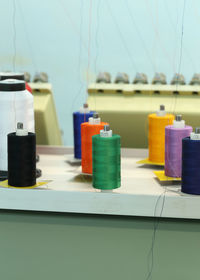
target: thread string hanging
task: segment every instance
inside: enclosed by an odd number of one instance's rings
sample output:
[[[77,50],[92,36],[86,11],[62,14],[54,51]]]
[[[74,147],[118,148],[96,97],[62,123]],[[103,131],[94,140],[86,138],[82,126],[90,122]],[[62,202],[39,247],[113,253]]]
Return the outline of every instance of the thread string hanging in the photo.
[[[90,60],[91,44],[91,33],[92,17],[92,0],[90,0],[89,13],[89,19],[88,34],[88,58],[87,73],[87,88],[89,84],[89,78],[90,64]],[[86,91],[87,93],[87,90]]]
[[[28,32],[26,23],[25,18],[21,4],[21,0],[18,0],[18,4],[19,10],[21,17],[22,22],[24,29],[25,34],[25,38],[26,38],[30,53],[32,63],[34,67],[35,72],[38,72],[38,68],[35,57],[31,42],[29,36],[29,32]]]
[[[13,21],[12,19],[13,23],[13,50],[14,48],[13,57],[13,70],[15,73],[16,58],[16,4],[15,0],[13,0]]]
[[[124,38],[123,33],[122,33],[117,21],[113,13],[112,12],[109,2],[110,1],[107,1],[105,2],[108,8],[108,10],[110,14],[114,24],[115,24],[115,26],[121,39],[121,41],[128,56],[130,60],[132,68],[133,68],[133,70],[137,72],[136,62],[135,61],[132,55]]]
[[[154,266],[154,249],[156,240],[156,236],[160,220],[160,219],[162,216],[164,208],[166,197],[167,187],[165,187],[164,192],[161,193],[157,199],[154,210],[154,220],[153,231],[152,235],[151,246],[148,253],[148,270],[146,280],[150,280],[151,278]],[[162,201],[160,213],[158,217],[156,217],[156,214],[159,203],[163,195],[163,199]]]
[[[132,24],[135,29],[142,44],[142,46],[146,54],[146,56],[148,59],[154,71],[156,71],[156,68],[154,63],[150,55],[147,47],[146,46],[145,42],[139,29],[134,19],[134,18],[131,7],[130,6],[128,1],[125,1],[123,2],[130,17]]]
[[[179,61],[178,70],[178,74],[180,77],[181,66],[182,60],[182,56],[183,42],[184,28],[184,24],[185,12],[186,0],[184,0],[183,8],[182,17],[181,32],[180,48]],[[174,108],[173,112],[175,113],[176,106],[177,100],[177,93],[175,96],[174,107]],[[178,82],[176,85],[176,91],[178,91]]]
[[[79,86],[78,91],[73,100],[71,108],[71,113],[73,112],[74,108],[74,106],[78,98],[81,94],[84,86],[84,84],[82,80],[81,64],[82,60],[82,40],[83,34],[82,36],[83,22],[83,10],[84,4],[83,6],[84,0],[81,1],[80,14],[80,20],[79,35],[80,33],[79,40],[79,49],[78,64],[78,68],[77,70],[79,82],[80,85]]]
[[[168,62],[169,62],[171,68],[171,65],[174,65],[170,63],[171,59],[171,58],[168,52],[164,46],[164,44],[163,44],[161,39],[160,36],[159,32],[155,24],[154,25],[153,17],[154,19],[151,8],[149,7],[148,0],[145,0],[146,8],[148,16],[150,13],[151,22],[155,35],[156,36],[161,47],[161,49],[165,58],[166,57],[168,58]]]

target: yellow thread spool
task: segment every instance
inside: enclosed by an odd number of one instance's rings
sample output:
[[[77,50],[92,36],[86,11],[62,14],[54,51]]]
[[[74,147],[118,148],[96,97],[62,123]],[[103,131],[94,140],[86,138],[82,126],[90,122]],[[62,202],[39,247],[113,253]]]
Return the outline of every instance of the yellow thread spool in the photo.
[[[165,126],[173,124],[174,116],[173,114],[167,114],[166,115],[165,110],[163,105],[160,106],[160,111],[158,111],[158,113],[151,114],[148,116],[149,128],[148,140],[149,146],[149,161],[157,163],[164,163],[165,157]]]

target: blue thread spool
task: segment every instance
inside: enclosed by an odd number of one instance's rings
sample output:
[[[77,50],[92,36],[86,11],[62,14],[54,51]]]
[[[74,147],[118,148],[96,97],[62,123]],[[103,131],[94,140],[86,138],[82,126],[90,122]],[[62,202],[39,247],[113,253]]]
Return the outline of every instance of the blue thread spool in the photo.
[[[192,194],[200,195],[200,128],[195,128],[195,132],[191,133],[190,137],[184,138],[182,141],[182,186],[181,190],[185,193]]]
[[[74,112],[73,115],[73,120],[74,138],[74,157],[77,159],[81,159],[81,124],[84,122],[88,122],[88,119],[93,116],[94,112],[89,110],[88,105],[89,104],[85,104],[84,103],[83,108],[81,108],[79,112]]]

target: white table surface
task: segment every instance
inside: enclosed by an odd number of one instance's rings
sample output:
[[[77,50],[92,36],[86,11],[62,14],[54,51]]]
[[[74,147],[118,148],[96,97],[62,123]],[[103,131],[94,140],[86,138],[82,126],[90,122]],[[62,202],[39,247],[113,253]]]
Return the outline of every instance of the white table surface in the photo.
[[[51,180],[48,185],[33,189],[17,189],[0,187],[0,209],[19,210],[56,212],[77,213],[104,214],[134,216],[184,218],[200,219],[200,196],[181,194],[181,186],[177,184],[170,185],[169,183],[161,185],[152,171],[156,168],[146,167],[136,164],[137,161],[143,158],[146,152],[137,150],[129,150],[124,153],[130,157],[122,157],[122,178],[121,187],[111,192],[97,190],[92,187],[92,178],[88,175],[87,177],[80,175],[80,167],[68,164],[67,160],[71,158],[71,155],[62,155],[67,151],[69,154],[70,150],[66,149],[58,149],[59,154],[41,154],[40,148],[40,161],[36,166],[42,169],[43,176],[37,181],[47,180]],[[49,149],[54,152],[56,149]]]

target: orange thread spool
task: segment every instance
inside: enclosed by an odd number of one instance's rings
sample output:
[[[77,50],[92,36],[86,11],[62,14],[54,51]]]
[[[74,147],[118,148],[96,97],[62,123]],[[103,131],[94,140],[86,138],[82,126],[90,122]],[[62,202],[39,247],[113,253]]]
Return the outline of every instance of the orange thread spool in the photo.
[[[149,161],[157,163],[164,163],[165,159],[165,126],[173,124],[174,116],[173,114],[166,114],[163,116],[159,116],[156,114],[151,114],[148,116],[149,126],[149,133],[148,137],[149,149]]]
[[[82,171],[83,173],[92,174],[92,136],[95,135],[100,134],[100,130],[104,129],[104,125],[108,125],[108,123],[102,122],[101,122],[98,124],[91,124],[88,122],[86,122],[81,124],[81,142],[82,160]]]

